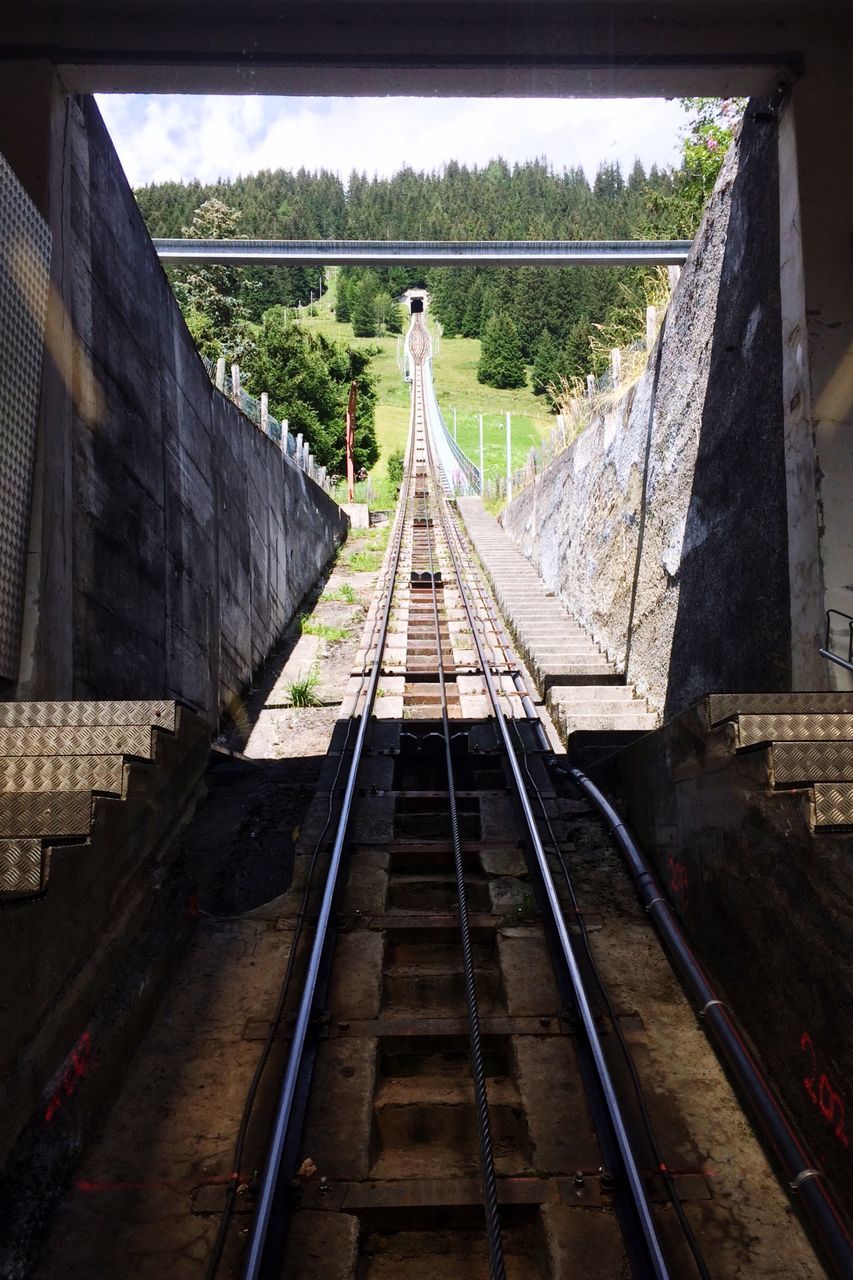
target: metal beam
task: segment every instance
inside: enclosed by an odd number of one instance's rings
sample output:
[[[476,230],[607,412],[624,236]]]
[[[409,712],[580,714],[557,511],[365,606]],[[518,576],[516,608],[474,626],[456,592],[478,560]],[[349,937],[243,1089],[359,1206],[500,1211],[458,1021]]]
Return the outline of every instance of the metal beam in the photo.
[[[154,239],[154,245],[162,262],[184,265],[203,262],[232,265],[384,265],[395,263],[430,266],[487,265],[528,266],[604,265],[615,266],[681,265],[686,261],[691,245],[691,241],[447,241],[243,240],[174,239]]]

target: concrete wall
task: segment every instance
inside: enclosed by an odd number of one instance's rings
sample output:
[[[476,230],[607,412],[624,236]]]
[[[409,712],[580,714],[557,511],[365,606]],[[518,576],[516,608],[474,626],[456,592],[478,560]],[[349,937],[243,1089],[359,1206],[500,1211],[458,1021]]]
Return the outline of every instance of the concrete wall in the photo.
[[[141,698],[165,696],[186,699],[212,719],[235,702],[345,534],[347,520],[327,495],[281,455],[279,449],[210,384],[157,258],[93,98],[68,96],[54,73],[44,67],[33,72],[41,88],[44,156],[30,162],[0,125],[0,145],[31,190],[54,231],[53,282],[44,377],[19,698]]]
[[[806,672],[813,687],[827,675],[813,660],[820,619],[817,593],[797,603],[799,625],[792,631],[791,578],[798,593],[807,587],[789,566],[788,503],[810,511],[812,541],[817,539],[813,464],[800,466],[812,489],[804,496],[787,491],[798,480],[786,454],[780,303],[779,170],[776,123],[752,103],[738,143],[731,149],[643,377],[623,400],[594,423],[514,500],[503,517],[507,531],[569,607],[661,713],[675,714],[708,690],[790,689],[794,670]]]
[[[853,1211],[853,1168],[850,1161],[850,1119],[844,1108],[853,1078],[853,1004],[851,1000],[850,920],[853,913],[852,836],[842,832],[813,832],[810,827],[810,796],[807,789],[771,790],[771,758],[767,749],[734,754],[732,724],[711,725],[705,699],[657,731],[642,737],[605,766],[622,802],[628,822],[652,862],[688,934],[750,1038],[812,1154],[819,1161],[848,1212]]]

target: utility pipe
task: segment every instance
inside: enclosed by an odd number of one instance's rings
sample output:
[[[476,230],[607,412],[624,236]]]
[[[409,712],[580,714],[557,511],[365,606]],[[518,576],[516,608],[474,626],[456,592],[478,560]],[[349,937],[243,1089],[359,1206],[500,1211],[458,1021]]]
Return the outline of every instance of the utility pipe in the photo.
[[[713,1036],[741,1092],[745,1095],[786,1174],[790,1190],[802,1204],[822,1246],[841,1278],[849,1280],[853,1277],[853,1238],[831,1199],[823,1177],[797,1137],[749,1051],[729,1009],[718,996],[684,934],[665,895],[664,889],[616,808],[581,770],[570,766],[568,773],[604,818],[624,858],[644,908],[653,921],[684,984],[697,1003],[700,1019]]]

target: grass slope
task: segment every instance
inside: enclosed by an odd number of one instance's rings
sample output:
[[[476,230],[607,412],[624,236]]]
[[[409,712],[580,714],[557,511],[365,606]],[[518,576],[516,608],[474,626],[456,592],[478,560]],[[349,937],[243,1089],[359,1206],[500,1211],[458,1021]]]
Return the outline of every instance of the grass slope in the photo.
[[[457,414],[457,439],[464,452],[479,465],[479,413],[484,414],[484,456],[487,479],[506,474],[505,414],[512,413],[511,437],[513,469],[523,465],[530,450],[550,431],[555,421],[540,398],[535,397],[529,387],[511,390],[501,390],[479,384],[476,377],[481,348],[479,339],[441,338],[433,365],[437,397],[449,429],[452,431],[454,406]],[[335,280],[316,308],[317,315],[300,314],[300,323],[308,329],[357,348],[370,347],[379,350],[372,363],[377,382],[376,432],[381,454],[372,474],[373,482],[384,485],[389,454],[406,446],[409,421],[409,387],[401,376],[397,362],[398,336],[356,338],[350,323],[339,324],[332,313]]]
[[[484,462],[487,479],[504,475],[506,470],[506,412],[511,413],[511,445],[513,470],[524,464],[529,452],[555,425],[555,418],[548,413],[542,400],[534,396],[529,387],[502,390],[480,384],[477,380],[477,368],[480,356],[480,340],[457,337],[452,339],[441,338],[433,364],[436,393],[448,429],[452,432],[454,406],[456,410],[458,444],[475,464],[479,466],[479,413],[484,416]]]

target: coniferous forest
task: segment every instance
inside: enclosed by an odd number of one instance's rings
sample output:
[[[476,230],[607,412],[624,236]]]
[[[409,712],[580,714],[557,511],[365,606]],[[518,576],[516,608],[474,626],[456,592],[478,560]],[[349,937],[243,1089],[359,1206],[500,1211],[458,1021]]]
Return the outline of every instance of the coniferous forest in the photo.
[[[451,162],[435,173],[406,168],[389,178],[353,172],[346,181],[330,171],[267,171],[209,184],[166,182],[139,188],[135,194],[151,236],[205,235],[281,239],[525,240],[671,239],[693,237],[743,103],[695,98],[684,103],[690,114],[679,167],[646,171],[638,160],[626,177],[617,164],[603,163],[591,182],[580,168],[556,171],[544,159],[511,165],[498,158],[480,169]],[[429,288],[432,314],[449,338],[458,335],[485,340],[478,378],[497,386],[522,385],[531,365],[533,390],[547,399],[557,381],[602,372],[611,347],[641,336],[651,282],[649,269],[600,267],[426,268],[400,265],[387,268],[343,268],[337,274],[336,318],[351,322],[356,337],[399,331],[402,318],[394,300],[410,285]],[[272,307],[305,305],[323,286],[323,273],[315,268],[219,268],[228,284],[218,281],[215,268],[169,272],[197,343],[206,354],[247,355],[247,370],[259,358],[264,316]],[[231,317],[230,325],[216,316],[218,310]]]

